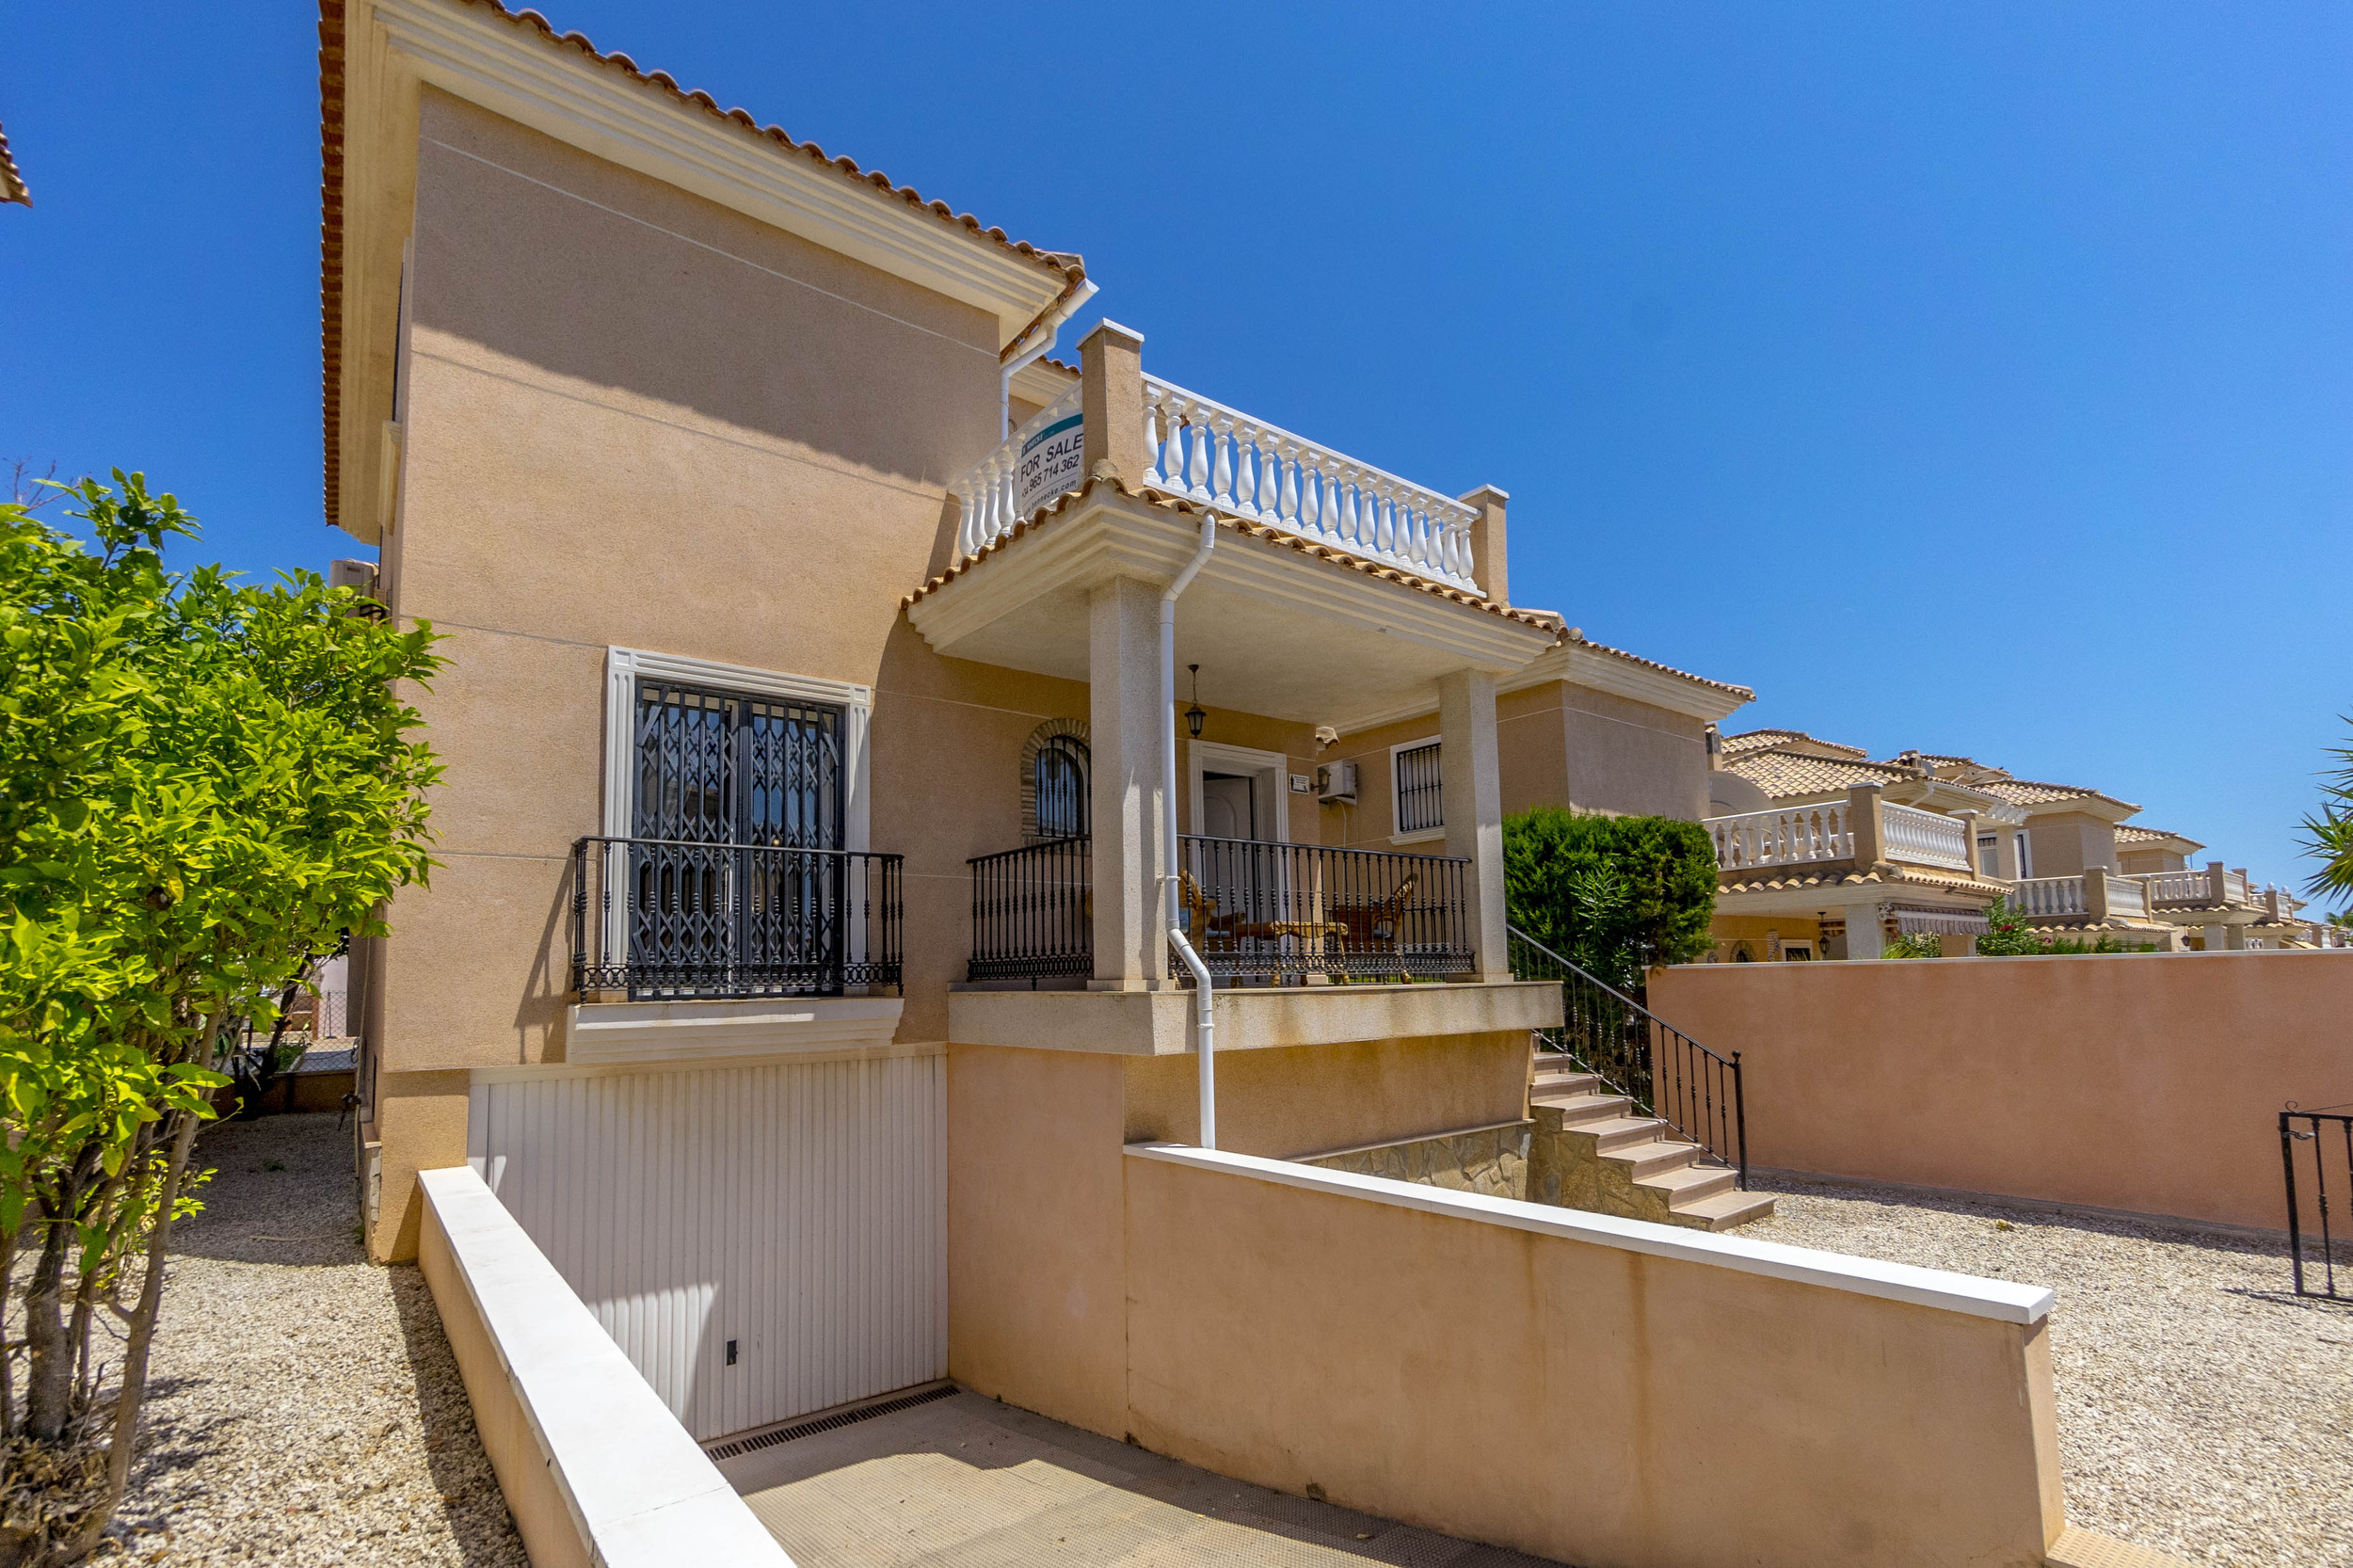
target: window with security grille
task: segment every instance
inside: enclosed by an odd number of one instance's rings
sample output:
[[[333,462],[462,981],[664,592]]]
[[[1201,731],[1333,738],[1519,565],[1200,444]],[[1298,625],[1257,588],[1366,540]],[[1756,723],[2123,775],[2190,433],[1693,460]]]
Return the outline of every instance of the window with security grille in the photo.
[[[1401,834],[1443,828],[1441,769],[1441,743],[1433,742],[1395,753],[1396,831]]]
[[[844,865],[839,854],[843,836],[843,713],[832,707],[647,680],[638,687],[635,719],[636,771],[630,850],[630,961],[640,995],[756,994],[829,988],[840,967]]]
[[[1089,834],[1090,804],[1088,744],[1073,735],[1057,735],[1048,738],[1037,750],[1033,765],[1036,831],[1041,840],[1084,837]]]

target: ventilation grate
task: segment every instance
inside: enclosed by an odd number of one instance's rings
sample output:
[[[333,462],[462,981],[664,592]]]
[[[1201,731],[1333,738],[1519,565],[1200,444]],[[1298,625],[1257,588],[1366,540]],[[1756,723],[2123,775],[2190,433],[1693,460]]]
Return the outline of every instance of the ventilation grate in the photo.
[[[721,1461],[951,1397],[960,1390],[952,1383],[856,1409],[770,1430],[754,1435],[704,1446],[707,1458]]]

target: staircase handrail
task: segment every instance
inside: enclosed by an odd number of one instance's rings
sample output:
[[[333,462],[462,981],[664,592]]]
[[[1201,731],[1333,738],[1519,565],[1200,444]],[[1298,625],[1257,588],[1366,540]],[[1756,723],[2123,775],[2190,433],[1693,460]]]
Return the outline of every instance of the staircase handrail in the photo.
[[[1507,924],[1508,936],[1544,955],[1581,981],[1623,1005],[1643,1022],[1642,1035],[1649,1086],[1647,1092],[1609,1072],[1599,1061],[1578,1063],[1616,1094],[1624,1096],[1644,1113],[1663,1121],[1684,1139],[1698,1144],[1737,1170],[1741,1190],[1748,1188],[1742,1053],[1721,1054],[1661,1019],[1640,1001],[1601,980],[1514,925]],[[1704,1084],[1687,1087],[1682,1063],[1675,1064],[1678,1104],[1662,1104],[1658,1094],[1654,1027],[1722,1070],[1719,1077],[1729,1080],[1731,1123],[1728,1127]],[[1730,1148],[1718,1147],[1719,1141],[1729,1141]],[[1515,975],[1515,979],[1555,978]]]
[[[1515,926],[1506,925],[1509,934],[1569,969],[1660,1027],[1671,1031],[1713,1060],[1730,1065],[1739,1058],[1737,1050],[1728,1058],[1667,1024],[1640,1001],[1599,979]]]

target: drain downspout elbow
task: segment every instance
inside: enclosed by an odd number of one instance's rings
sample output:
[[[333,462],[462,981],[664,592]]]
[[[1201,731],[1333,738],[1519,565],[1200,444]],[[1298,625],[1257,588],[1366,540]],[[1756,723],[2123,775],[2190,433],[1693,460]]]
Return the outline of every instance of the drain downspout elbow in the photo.
[[[1203,517],[1197,551],[1161,594],[1160,609],[1160,722],[1161,728],[1163,854],[1162,900],[1170,943],[1194,980],[1199,1096],[1199,1147],[1216,1148],[1213,1047],[1213,1000],[1210,973],[1180,927],[1178,841],[1176,809],[1176,744],[1174,734],[1174,633],[1176,602],[1207,562],[1214,547],[1217,522],[1214,513]]]

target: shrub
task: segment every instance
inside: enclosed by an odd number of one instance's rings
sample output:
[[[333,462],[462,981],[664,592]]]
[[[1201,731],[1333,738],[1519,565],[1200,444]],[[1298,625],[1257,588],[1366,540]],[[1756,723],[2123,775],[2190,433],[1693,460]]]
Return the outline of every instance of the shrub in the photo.
[[[1511,923],[1597,977],[1622,988],[1639,985],[1649,966],[1688,962],[1708,950],[1717,884],[1713,841],[1698,824],[1659,817],[1609,817],[1542,806],[1506,818],[1503,826],[1507,895]]]
[[[1884,946],[1881,956],[1887,958],[1934,958],[1942,956],[1942,945],[1938,936],[1929,933],[1906,933],[1899,935]]]

